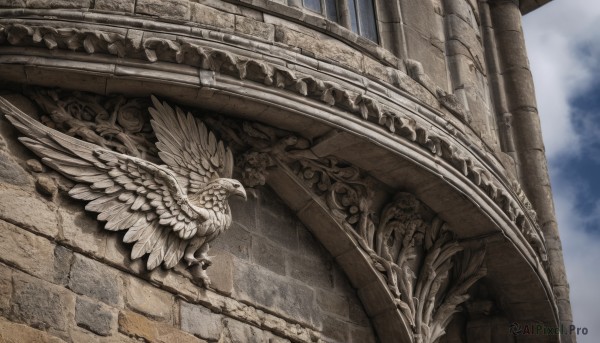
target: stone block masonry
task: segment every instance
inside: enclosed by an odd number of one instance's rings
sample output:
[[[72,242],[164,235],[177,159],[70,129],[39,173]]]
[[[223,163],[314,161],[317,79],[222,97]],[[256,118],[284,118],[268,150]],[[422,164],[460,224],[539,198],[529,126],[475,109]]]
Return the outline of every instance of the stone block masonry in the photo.
[[[308,231],[268,188],[260,190],[247,203],[231,202],[235,223],[213,246],[214,264],[209,271],[213,284],[212,290],[205,290],[190,282],[188,270],[181,266],[170,272],[159,269],[148,274],[143,261],[131,261],[121,233],[103,231],[102,224],[83,210],[83,204],[72,200],[61,190],[53,194],[43,193],[29,182],[16,186],[0,178],[0,337],[0,341],[18,341],[22,338],[34,342],[206,342],[351,342],[350,328],[359,328],[362,343],[376,340],[369,321],[356,322],[354,311],[366,318],[363,308],[346,278],[335,276],[342,273],[333,260]],[[36,217],[24,208],[38,208]],[[16,157],[14,163],[26,163]],[[24,174],[33,180],[37,175]]]

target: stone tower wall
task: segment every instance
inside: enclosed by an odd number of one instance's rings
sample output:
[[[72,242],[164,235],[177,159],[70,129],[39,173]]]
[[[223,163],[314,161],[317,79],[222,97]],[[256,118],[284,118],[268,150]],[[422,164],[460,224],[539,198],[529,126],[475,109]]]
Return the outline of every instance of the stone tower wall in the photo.
[[[548,326],[571,323],[568,289],[552,201],[532,83],[520,26],[521,14],[534,9],[545,1],[403,0],[374,0],[377,43],[352,31],[347,0],[338,0],[338,23],[305,8],[303,0],[0,0],[0,96],[53,128],[52,111],[68,102],[58,97],[40,103],[34,94],[55,89],[84,103],[94,96],[113,98],[102,103],[106,110],[122,99],[149,99],[150,95],[194,111],[195,116],[207,113],[226,120],[245,120],[266,129],[245,140],[236,153],[236,176],[252,191],[247,203],[232,202],[233,226],[210,246],[215,263],[208,270],[213,290],[198,288],[182,263],[172,271],[146,272],[143,260],[130,261],[131,246],[122,243],[123,234],[107,232],[82,203],[68,198],[66,192],[73,184],[43,165],[17,139],[15,128],[1,115],[0,188],[0,277],[2,281],[0,338],[48,341],[129,341],[137,337],[146,341],[275,342],[416,342],[442,330],[440,342],[492,342],[500,335],[507,342],[521,342],[523,337],[509,335],[508,324],[541,322]],[[429,240],[402,232],[416,218],[424,233],[448,231],[448,246],[460,247],[441,269],[427,269],[426,259],[436,255]],[[416,250],[407,261],[395,257],[403,243]],[[77,138],[91,141],[76,125],[62,130]],[[413,216],[386,218],[387,211],[399,207]],[[535,341],[575,341],[565,336],[531,338]],[[266,161],[248,161],[248,151]],[[228,127],[218,127],[217,135],[226,135]],[[452,321],[444,315],[462,310]],[[325,175],[318,183],[313,173]]]

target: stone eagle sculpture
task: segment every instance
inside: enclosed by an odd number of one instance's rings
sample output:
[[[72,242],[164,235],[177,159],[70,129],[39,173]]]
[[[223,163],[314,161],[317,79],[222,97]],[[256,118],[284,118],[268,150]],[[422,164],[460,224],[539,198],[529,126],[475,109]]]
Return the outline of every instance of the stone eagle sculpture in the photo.
[[[231,178],[233,166],[232,152],[208,130],[204,124],[190,113],[184,114],[180,108],[174,109],[152,97],[154,108],[149,108],[152,119],[151,123],[158,141],[156,145],[159,157],[167,165],[158,165],[142,159],[119,153],[69,136],[50,128],[31,118],[0,96],[0,108],[8,119],[24,136],[18,139],[42,159],[45,164],[77,183],[69,192],[70,197],[86,201],[86,210],[98,213],[97,220],[106,221],[105,229],[112,231],[127,230],[123,242],[134,243],[130,258],[136,259],[148,254],[147,267],[150,271],[162,264],[166,268],[173,268],[183,259],[194,268],[192,272],[196,280],[207,286],[211,283],[204,270],[212,264],[208,254],[209,244],[229,227],[232,221],[228,199],[232,194],[246,199],[245,189],[240,182]]]

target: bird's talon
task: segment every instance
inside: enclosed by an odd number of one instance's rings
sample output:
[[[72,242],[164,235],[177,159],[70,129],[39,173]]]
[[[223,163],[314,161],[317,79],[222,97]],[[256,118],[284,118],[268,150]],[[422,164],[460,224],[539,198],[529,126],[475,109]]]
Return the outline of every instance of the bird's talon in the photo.
[[[195,282],[201,286],[205,288],[209,288],[211,286],[211,282],[205,270],[205,268],[198,266],[197,267],[192,269],[191,273]]]
[[[191,257],[185,257],[185,262],[186,260],[187,266],[188,268],[201,263],[201,261],[195,258]]]
[[[212,258],[213,256],[202,255],[198,260],[201,265],[202,265],[203,269],[206,269],[212,265]]]

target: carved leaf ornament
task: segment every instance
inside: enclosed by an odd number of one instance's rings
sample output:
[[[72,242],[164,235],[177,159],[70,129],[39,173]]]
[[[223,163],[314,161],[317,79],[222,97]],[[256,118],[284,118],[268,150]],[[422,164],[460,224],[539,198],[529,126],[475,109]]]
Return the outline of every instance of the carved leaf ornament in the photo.
[[[166,268],[172,268],[184,259],[189,266],[193,266],[192,272],[196,279],[206,285],[210,282],[204,270],[212,263],[207,255],[209,244],[230,226],[232,220],[228,200],[229,196],[234,195],[246,198],[245,190],[239,181],[230,178],[233,170],[233,157],[231,151],[209,131],[203,123],[192,116],[152,98],[153,107],[149,109],[152,118],[151,123],[157,138],[158,155],[166,165],[160,165],[80,140],[50,128],[31,118],[0,97],[0,108],[10,122],[25,136],[18,139],[42,159],[45,164],[77,183],[69,192],[70,197],[87,201],[86,210],[98,213],[97,219],[106,222],[105,229],[112,231],[125,230],[124,242],[133,244],[131,255],[133,260],[148,254],[147,267],[150,271],[162,264]],[[94,131],[76,131],[85,137],[97,138]],[[139,124],[133,124],[126,118],[120,120],[124,126],[131,125],[138,131]]]
[[[468,289],[487,273],[484,265],[485,249],[469,250],[460,245],[448,226],[410,193],[399,193],[381,211],[377,224],[371,211],[372,196],[368,179],[362,176],[358,168],[343,165],[334,159],[318,159],[305,158],[297,161],[296,174],[305,180],[316,194],[320,194],[332,212],[349,234],[353,236],[358,244],[371,258],[375,268],[383,274],[400,312],[412,330],[414,342],[423,343],[435,343],[443,336],[453,314],[460,311],[460,305],[469,298]]]

